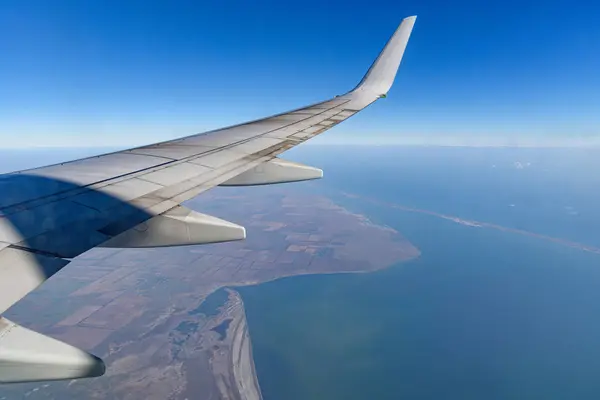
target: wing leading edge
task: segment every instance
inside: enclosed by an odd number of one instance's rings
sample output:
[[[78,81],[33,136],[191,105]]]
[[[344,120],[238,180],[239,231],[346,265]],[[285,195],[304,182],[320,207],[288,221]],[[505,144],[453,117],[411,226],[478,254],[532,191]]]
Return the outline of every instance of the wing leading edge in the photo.
[[[393,83],[416,18],[412,16],[404,19],[359,84],[350,92],[327,101],[255,121],[175,140],[41,168],[0,175],[0,314],[65,266],[70,259],[96,246],[127,247],[168,246],[208,243],[242,239],[246,236],[243,227],[183,208],[180,204],[215,186],[259,185],[321,178],[322,170],[279,159],[279,154],[333,127],[387,94]],[[96,376],[104,374],[104,366],[101,360],[78,349],[22,327],[0,316],[0,383],[67,379]]]

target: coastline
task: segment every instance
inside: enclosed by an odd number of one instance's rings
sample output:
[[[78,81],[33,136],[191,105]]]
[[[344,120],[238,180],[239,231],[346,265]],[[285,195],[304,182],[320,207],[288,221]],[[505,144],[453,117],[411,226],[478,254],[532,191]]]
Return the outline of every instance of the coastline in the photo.
[[[52,336],[104,358],[108,368],[106,376],[93,380],[81,380],[67,384],[53,383],[43,390],[50,398],[61,399],[67,396],[83,398],[115,398],[135,392],[147,399],[202,399],[261,400],[262,396],[254,362],[251,337],[241,296],[234,288],[255,285],[291,276],[372,272],[419,257],[420,251],[394,229],[373,223],[363,215],[351,212],[324,196],[269,189],[258,196],[248,196],[236,190],[215,191],[188,204],[192,208],[234,221],[248,228],[249,234],[245,241],[180,248],[114,250],[101,248],[95,249],[77,258],[63,271],[13,309],[10,316]],[[40,398],[41,388],[30,384],[32,399]],[[44,320],[39,317],[41,311],[54,310]],[[237,206],[241,201],[246,205],[243,209]]]
[[[237,325],[234,329],[234,335],[232,349],[232,357],[231,361],[234,376],[240,398],[246,400],[262,400],[262,396],[257,375],[252,352],[252,346],[246,317],[242,301],[239,293],[231,291],[240,298],[240,310],[242,314]]]
[[[221,399],[234,400],[263,400],[252,355],[252,348],[243,302],[239,293],[230,289],[222,289],[227,291],[228,295],[226,302],[220,307],[221,311],[210,325],[214,325],[209,331],[215,331],[215,328],[225,323],[228,324],[224,335],[219,340],[218,346],[214,343],[210,344],[211,354],[209,358],[213,377],[217,385]]]

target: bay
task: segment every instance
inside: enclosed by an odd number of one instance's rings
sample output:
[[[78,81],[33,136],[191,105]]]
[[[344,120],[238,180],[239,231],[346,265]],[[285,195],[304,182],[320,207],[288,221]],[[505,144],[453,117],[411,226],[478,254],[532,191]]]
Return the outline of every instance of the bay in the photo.
[[[598,190],[582,186],[580,190],[558,196],[556,183],[567,177],[558,176],[545,185],[527,188],[526,182],[545,176],[543,171],[531,171],[531,177],[515,176],[514,154],[500,155],[494,160],[472,153],[469,160],[455,164],[450,161],[459,159],[456,153],[421,153],[420,158],[413,154],[407,163],[385,151],[372,150],[364,162],[341,166],[343,155],[338,156],[335,164],[313,151],[300,154],[301,158],[328,164],[329,182],[315,186],[315,192],[325,194],[351,210],[397,229],[423,252],[418,259],[372,274],[293,277],[240,290],[245,304],[257,371],[265,399],[460,399],[599,398],[600,389],[596,374],[600,369],[600,256],[537,238],[491,229],[470,227],[433,216],[384,207],[370,200],[404,203],[466,218],[502,223],[513,228],[519,217],[508,218],[516,207],[507,207],[516,198],[547,198],[544,213],[536,209],[524,228],[593,244],[597,242],[596,230],[581,231],[588,224],[565,211],[563,202],[572,202],[593,221],[598,211],[589,203]],[[415,159],[437,159],[437,165],[421,163],[422,171],[415,167]],[[489,180],[505,160],[503,179]],[[447,181],[452,176],[463,176],[463,183]],[[359,198],[347,198],[342,191],[351,191]],[[533,207],[521,204],[524,216]],[[389,167],[381,171],[381,161]],[[575,174],[578,164],[570,166]],[[516,154],[525,159],[532,155]],[[469,208],[468,203],[482,206]]]

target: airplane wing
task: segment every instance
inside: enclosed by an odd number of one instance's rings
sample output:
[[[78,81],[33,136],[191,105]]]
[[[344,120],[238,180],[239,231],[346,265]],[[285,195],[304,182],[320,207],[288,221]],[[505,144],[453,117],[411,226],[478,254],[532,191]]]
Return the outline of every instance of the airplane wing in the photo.
[[[35,169],[0,175],[0,314],[68,264],[70,259],[96,246],[123,248],[173,246],[221,242],[246,238],[244,227],[184,208],[180,204],[215,186],[268,184],[321,178],[322,170],[279,159],[278,155],[340,123],[387,94],[392,85],[416,18],[404,19],[365,76],[353,90],[329,100],[263,119],[179,139]],[[0,383],[66,379],[103,375],[105,368],[102,360],[74,347],[23,327],[0,316]]]

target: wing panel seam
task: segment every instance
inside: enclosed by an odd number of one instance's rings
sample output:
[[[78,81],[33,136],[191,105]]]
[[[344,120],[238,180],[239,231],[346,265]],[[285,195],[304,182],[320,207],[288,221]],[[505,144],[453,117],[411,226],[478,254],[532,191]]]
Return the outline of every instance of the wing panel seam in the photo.
[[[7,216],[19,211],[7,212],[5,211],[34,203],[39,201],[44,204],[60,200],[79,193],[78,191],[83,190],[95,185],[100,185],[124,177],[138,177],[149,171],[161,170],[170,165],[175,165],[221,151],[226,150],[281,129],[289,127],[333,109],[342,106],[351,100],[347,100],[342,103],[336,105],[319,113],[298,121],[273,129],[254,136],[213,149],[205,153],[190,156],[177,160],[173,160],[149,167],[105,179],[75,188],[30,200],[25,201],[20,203],[16,203],[4,208],[0,208]],[[203,134],[190,136],[181,140],[197,137],[205,134],[218,132],[229,129],[233,127],[245,125],[260,121],[259,120],[237,125],[219,130],[207,132]],[[45,202],[42,201],[53,197],[58,196],[58,198]],[[103,157],[101,155],[87,158],[87,159]],[[109,153],[105,155],[124,153],[122,152]],[[20,171],[15,174],[21,174],[27,171]],[[148,156],[150,155],[137,154],[137,155]],[[319,104],[324,103],[331,100],[327,100]],[[159,156],[150,156],[153,157],[162,158]],[[286,113],[277,115],[285,115]],[[265,120],[273,117],[273,116],[265,119]],[[135,155],[137,153],[130,153]]]

